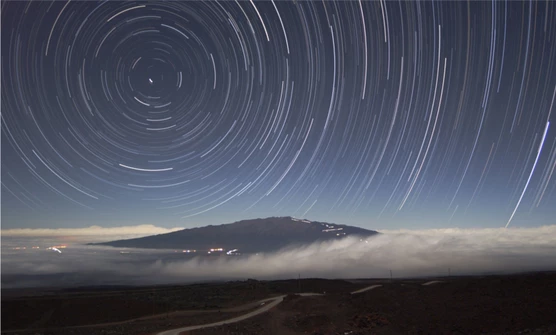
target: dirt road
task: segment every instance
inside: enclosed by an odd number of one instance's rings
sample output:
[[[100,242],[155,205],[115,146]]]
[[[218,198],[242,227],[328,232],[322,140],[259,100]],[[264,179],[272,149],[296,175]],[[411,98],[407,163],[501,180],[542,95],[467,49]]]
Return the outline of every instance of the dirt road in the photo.
[[[263,300],[259,302],[263,306],[258,309],[243,315],[230,319],[212,323],[208,324],[199,325],[183,327],[170,330],[163,331],[156,334],[157,335],[178,335],[183,332],[188,331],[219,326],[227,324],[239,322],[263,313],[271,309],[277,305],[282,302],[286,295],[282,295],[277,297]],[[297,295],[306,296],[317,296],[323,294],[313,293],[301,293]]]

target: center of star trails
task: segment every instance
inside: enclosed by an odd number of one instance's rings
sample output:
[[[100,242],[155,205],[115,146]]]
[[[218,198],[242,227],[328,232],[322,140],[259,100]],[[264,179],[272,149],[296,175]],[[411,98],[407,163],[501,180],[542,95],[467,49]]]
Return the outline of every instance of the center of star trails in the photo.
[[[156,169],[149,169],[134,167],[129,166],[121,164],[119,164],[119,166],[133,170],[139,171],[150,172],[160,172],[172,170],[174,169],[172,167],[168,168]]]

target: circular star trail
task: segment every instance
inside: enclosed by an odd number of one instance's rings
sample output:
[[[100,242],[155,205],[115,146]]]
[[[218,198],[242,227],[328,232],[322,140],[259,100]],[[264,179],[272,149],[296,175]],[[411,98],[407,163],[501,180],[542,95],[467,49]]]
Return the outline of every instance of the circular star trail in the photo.
[[[556,4],[549,2],[322,2],[2,2],[2,213],[4,226],[86,225],[146,221],[167,224],[195,225],[200,222],[222,222],[256,216],[291,215],[370,226],[476,225],[547,224],[556,216],[556,132],[554,104],[556,89]]]

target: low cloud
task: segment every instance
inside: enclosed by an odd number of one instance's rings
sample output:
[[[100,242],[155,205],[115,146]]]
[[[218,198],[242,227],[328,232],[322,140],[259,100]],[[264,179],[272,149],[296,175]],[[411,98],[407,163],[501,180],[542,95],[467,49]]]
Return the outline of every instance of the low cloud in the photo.
[[[323,243],[319,243],[269,254],[212,257],[194,256],[177,252],[135,249],[120,249],[76,244],[70,245],[59,254],[50,250],[10,250],[6,255],[3,242],[2,273],[2,285],[7,287],[35,285],[39,276],[44,285],[62,285],[139,284],[185,282],[202,280],[255,278],[262,279],[293,278],[299,273],[304,277],[342,278],[388,277],[391,269],[395,277],[430,276],[448,275],[449,269],[452,275],[460,275],[549,270],[556,270],[556,225],[534,228],[402,230],[387,231],[366,240],[354,237]],[[38,243],[39,238],[31,241]],[[23,243],[20,238],[16,243]]]
[[[91,226],[84,228],[67,228],[45,229],[38,228],[8,229],[1,231],[2,236],[29,236],[33,237],[50,236],[123,236],[128,235],[139,236],[143,236],[168,233],[184,229],[185,228],[165,228],[152,225],[138,225],[134,226],[110,227]]]

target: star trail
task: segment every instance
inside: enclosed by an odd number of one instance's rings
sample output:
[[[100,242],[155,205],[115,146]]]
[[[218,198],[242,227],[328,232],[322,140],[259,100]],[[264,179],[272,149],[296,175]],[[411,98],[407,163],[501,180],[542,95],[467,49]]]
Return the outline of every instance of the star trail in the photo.
[[[553,224],[556,217],[556,3],[549,1],[442,2],[348,1],[247,1],[170,1],[166,2],[110,1],[3,1],[1,39],[2,225],[7,228],[110,226],[135,223],[188,227],[256,217],[290,216],[376,228],[537,226]]]

